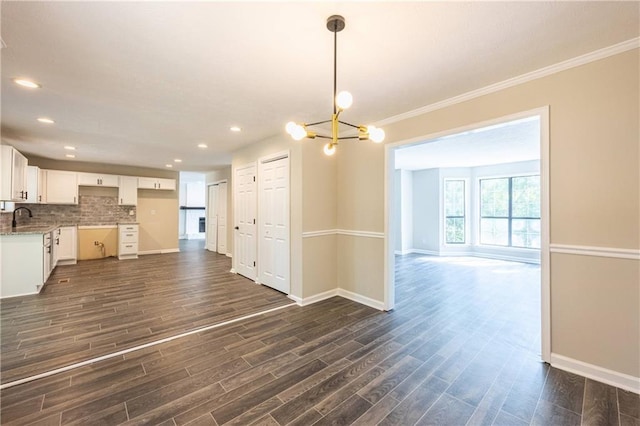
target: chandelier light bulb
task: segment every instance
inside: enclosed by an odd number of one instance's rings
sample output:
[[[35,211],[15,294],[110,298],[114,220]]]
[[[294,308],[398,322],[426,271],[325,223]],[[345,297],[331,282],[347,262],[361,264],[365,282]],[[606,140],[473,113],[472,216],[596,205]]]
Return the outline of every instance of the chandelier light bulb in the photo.
[[[375,127],[376,126],[367,126],[367,131],[369,135],[369,139],[375,143],[380,143],[384,140],[385,136],[385,133],[383,129]]]
[[[291,135],[294,140],[298,141],[304,139],[307,135],[306,129],[303,126],[299,125],[295,125],[295,127],[292,132]]]
[[[335,102],[338,107],[343,110],[348,108],[352,105],[353,101],[353,98],[351,94],[347,91],[342,91],[337,94]]]
[[[289,135],[293,135],[293,131],[294,132],[297,125],[295,122],[291,121],[285,124],[287,125],[285,127],[286,131]]]
[[[335,144],[331,143],[327,143],[324,147],[324,152],[327,156],[331,156],[335,153],[336,149],[336,148]]]

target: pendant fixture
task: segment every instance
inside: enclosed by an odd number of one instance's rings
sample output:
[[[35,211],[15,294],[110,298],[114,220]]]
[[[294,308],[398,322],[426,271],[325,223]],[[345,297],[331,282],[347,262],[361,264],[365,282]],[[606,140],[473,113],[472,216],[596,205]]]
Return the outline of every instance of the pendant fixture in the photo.
[[[385,136],[384,130],[373,126],[356,125],[343,121],[339,119],[340,113],[351,106],[353,99],[352,95],[346,91],[337,92],[337,33],[341,31],[345,28],[345,19],[339,15],[332,15],[327,20],[327,29],[334,33],[333,94],[333,111],[331,119],[312,123],[302,123],[288,122],[286,125],[286,130],[291,136],[295,140],[322,138],[331,140],[324,147],[324,153],[329,156],[334,154],[339,141],[349,139],[370,140],[375,143],[379,143],[383,141]],[[322,135],[307,128],[327,123],[331,123],[331,135]],[[339,136],[339,125],[341,124],[357,129],[357,135],[353,136]]]

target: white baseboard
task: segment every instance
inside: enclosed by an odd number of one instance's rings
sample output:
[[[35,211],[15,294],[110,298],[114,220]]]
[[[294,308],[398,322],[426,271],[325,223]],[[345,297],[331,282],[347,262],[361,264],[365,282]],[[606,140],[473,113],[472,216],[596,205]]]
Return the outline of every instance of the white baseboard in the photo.
[[[604,383],[629,391],[640,394],[640,378],[625,374],[587,363],[557,354],[551,352],[551,366],[573,373]]]
[[[527,257],[510,256],[495,254],[481,253],[476,252],[469,254],[469,256],[490,259],[509,261],[515,262],[536,264],[540,264],[540,259],[526,258]]]
[[[140,251],[139,250],[138,255],[161,254],[164,254],[181,252],[179,248],[173,248],[171,249],[150,250],[144,251]]]
[[[394,253],[396,255],[404,255],[412,253],[412,249],[408,249],[406,250],[395,250]]]
[[[376,300],[370,298],[353,292],[339,288],[337,291],[338,295],[345,298],[367,306],[380,310],[384,310],[384,303],[380,301]]]
[[[296,296],[290,294],[286,296],[295,302],[300,306],[302,306],[302,298],[300,298]]]
[[[414,254],[412,253],[421,254],[437,256],[440,256],[440,252],[431,250],[417,249],[413,248],[415,249],[410,249],[406,251],[405,250],[406,254]]]
[[[233,268],[231,268],[229,272],[235,274],[236,274],[236,270]]]
[[[226,253],[226,256],[230,258],[232,258],[232,253]]]
[[[540,260],[526,257],[512,256],[471,251],[459,252],[448,252],[419,249],[409,249],[411,250],[406,250],[400,253],[398,251],[394,252],[401,255],[413,253],[443,257],[459,257],[464,256],[475,257],[499,260],[527,263],[532,263],[539,264]]]
[[[338,295],[338,289],[334,289],[305,298],[299,298],[295,296],[289,295],[289,297],[301,306],[306,306],[312,304],[334,297]]]
[[[57,266],[72,265],[78,264],[77,263],[77,259],[69,259],[65,260],[58,260],[57,265]]]

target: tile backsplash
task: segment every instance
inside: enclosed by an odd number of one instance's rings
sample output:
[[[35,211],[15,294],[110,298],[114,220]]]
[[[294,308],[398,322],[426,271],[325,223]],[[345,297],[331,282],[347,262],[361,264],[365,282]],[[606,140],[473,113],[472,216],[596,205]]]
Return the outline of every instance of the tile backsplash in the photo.
[[[18,225],[41,226],[61,224],[77,225],[81,226],[114,225],[120,222],[136,222],[136,206],[118,206],[118,196],[80,195],[78,205],[32,204],[16,204],[16,207],[21,206],[27,207],[32,211],[33,217],[29,218],[24,213],[17,219]],[[0,227],[11,227],[12,213],[1,213],[0,218]],[[131,210],[134,214],[130,215]]]

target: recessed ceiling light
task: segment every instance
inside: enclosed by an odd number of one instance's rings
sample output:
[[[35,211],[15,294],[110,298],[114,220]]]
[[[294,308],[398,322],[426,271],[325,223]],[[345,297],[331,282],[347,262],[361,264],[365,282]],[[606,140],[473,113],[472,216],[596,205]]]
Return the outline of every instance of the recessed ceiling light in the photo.
[[[171,164],[166,164],[165,166],[168,168],[172,168],[174,166]]]
[[[67,150],[72,150],[70,151],[76,150],[76,148],[72,146],[64,146],[64,149]]]
[[[37,122],[38,121],[42,123],[51,124],[56,123],[52,119],[44,117],[39,117],[41,118],[37,118]]]
[[[75,155],[73,154],[66,154],[65,157],[70,158],[75,158]]]
[[[42,87],[41,85],[32,81],[25,79],[20,79],[16,78],[18,79],[14,79],[14,82],[19,85],[25,87],[33,89]]]
[[[199,147],[197,148],[201,148],[203,149],[209,147],[206,144],[202,143],[201,143],[197,145]]]
[[[237,126],[234,126],[230,127],[230,130],[234,132],[240,132],[241,130],[241,128]]]
[[[180,163],[182,162],[182,160],[177,158],[173,160],[175,161],[173,162]]]

